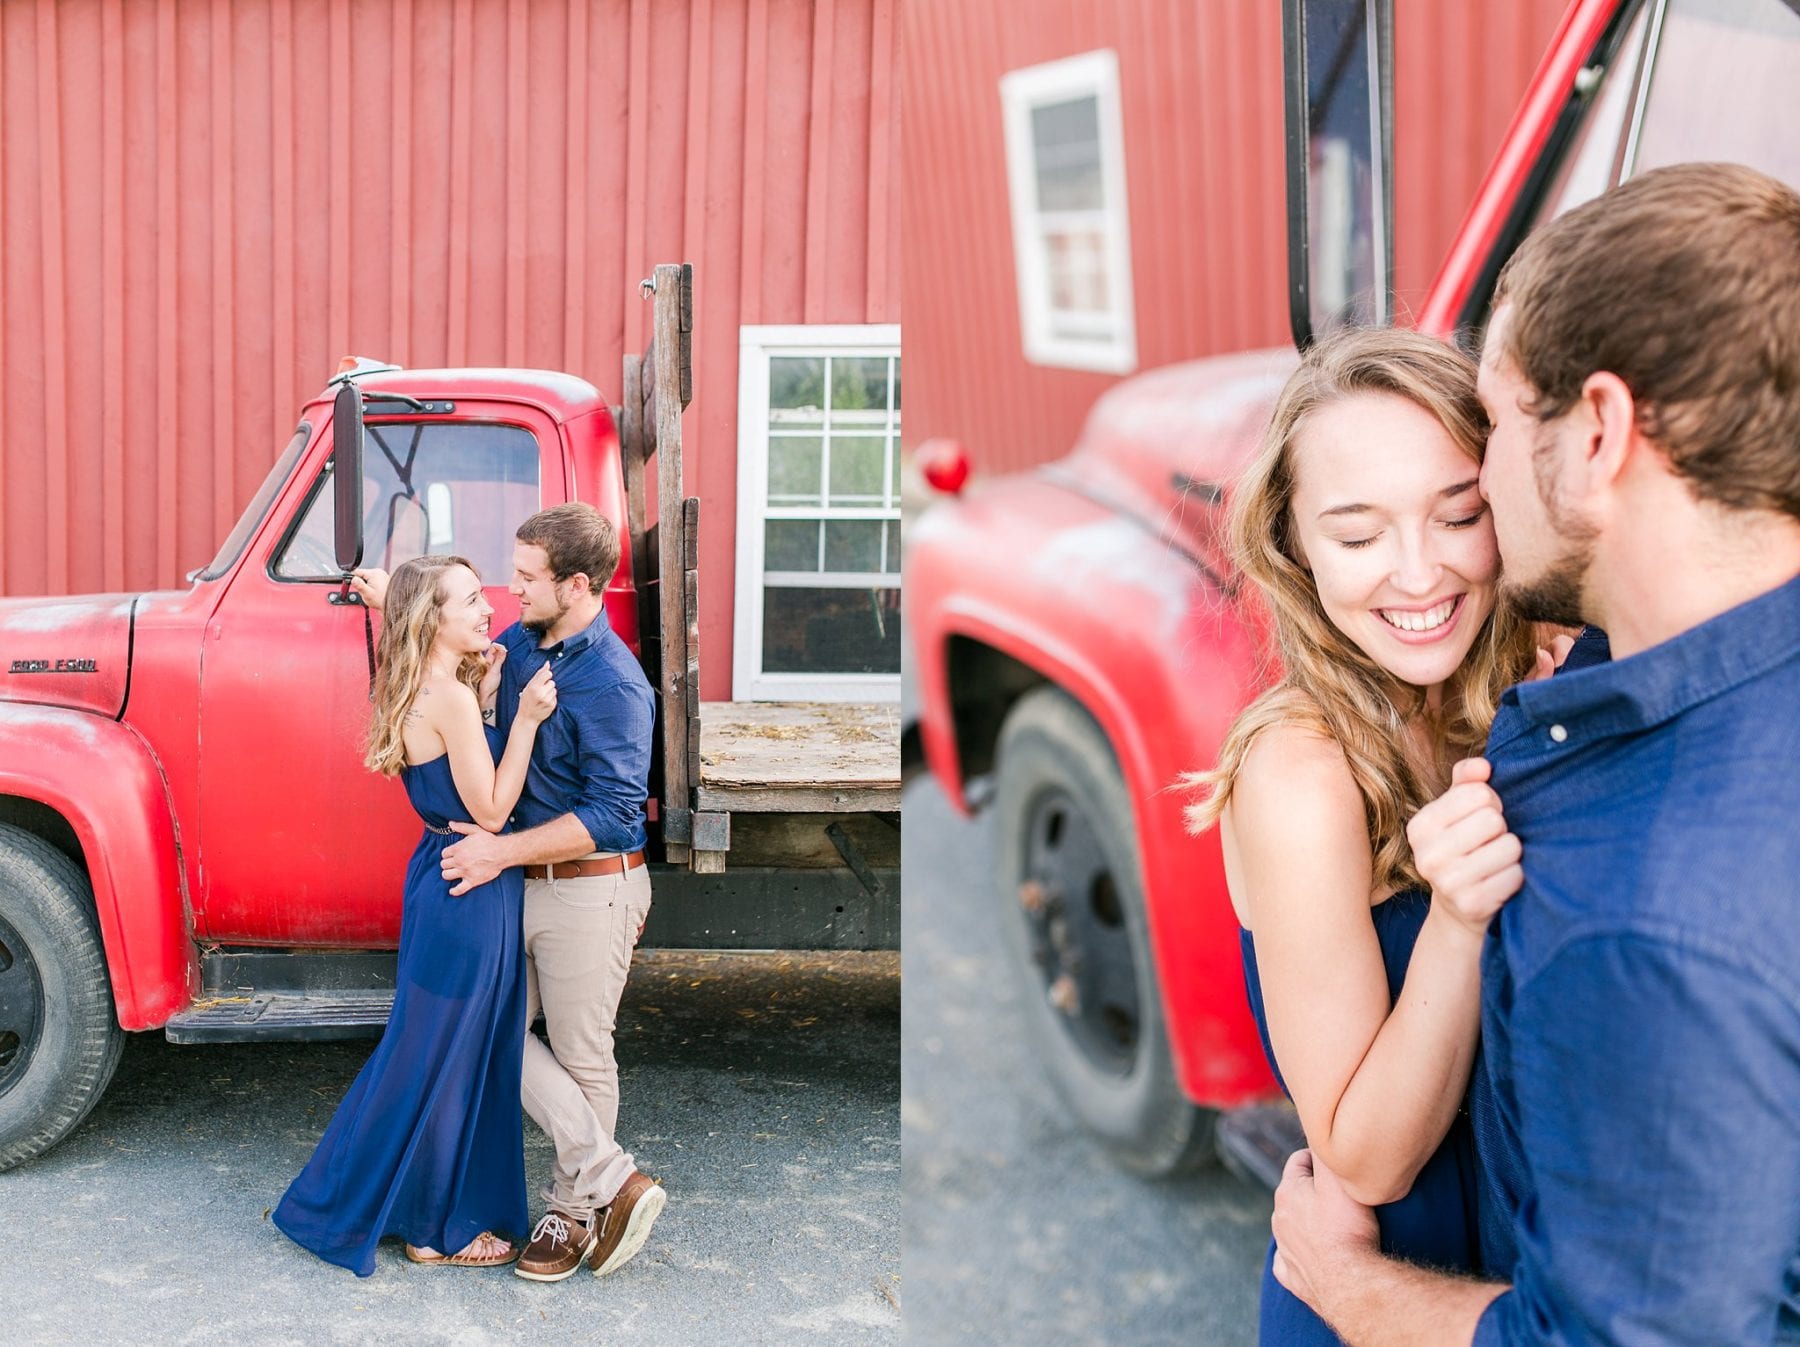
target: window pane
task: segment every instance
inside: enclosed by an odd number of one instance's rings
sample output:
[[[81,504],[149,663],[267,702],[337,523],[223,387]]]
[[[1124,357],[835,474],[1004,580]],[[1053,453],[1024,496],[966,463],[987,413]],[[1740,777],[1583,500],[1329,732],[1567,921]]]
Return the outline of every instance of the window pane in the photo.
[[[834,436],[831,443],[830,488],[832,503],[866,505],[882,503],[885,439],[881,437],[855,436]]]
[[[1791,116],[1780,114],[1800,82],[1800,15],[1783,0],[1711,0],[1706,4],[1677,0],[1668,11],[1655,65],[1634,173],[1677,162],[1718,160],[1745,163],[1793,186],[1800,186],[1800,137],[1795,137]]]
[[[902,559],[902,524],[898,519],[886,522],[886,550],[885,571],[890,574],[897,574],[901,571]]]
[[[775,505],[820,504],[823,441],[817,437],[771,436],[769,442],[769,503]]]
[[[882,560],[882,520],[829,520],[824,523],[825,537],[825,570],[837,572],[880,572]]]
[[[833,412],[856,410],[886,410],[888,405],[888,372],[889,360],[885,357],[836,357],[831,360],[832,395],[831,408]]]
[[[769,399],[771,408],[822,408],[824,404],[824,358],[817,356],[772,356],[769,362]]]
[[[815,572],[819,570],[819,522],[815,520],[770,520],[765,525],[765,571],[802,571]]]
[[[893,409],[897,414],[901,407],[901,361],[896,358],[893,362]]]
[[[1048,263],[1050,300],[1052,308],[1061,311],[1104,313],[1109,307],[1106,264],[1106,235],[1102,224],[1097,221],[1090,223],[1046,223],[1044,227],[1045,254]]]
[[[366,428],[363,495],[364,564],[388,570],[430,551],[467,556],[489,586],[505,584],[510,575],[514,527],[541,506],[539,449],[534,435],[519,426],[379,421]],[[337,575],[334,558],[334,496],[327,476],[312,498],[300,526],[276,559],[273,573],[284,579],[325,578]]]
[[[763,669],[771,673],[899,673],[901,654],[900,592],[897,588],[837,589],[766,588],[764,598]]]
[[[1103,205],[1098,119],[1098,98],[1091,95],[1031,109],[1032,138],[1040,211],[1100,209]]]

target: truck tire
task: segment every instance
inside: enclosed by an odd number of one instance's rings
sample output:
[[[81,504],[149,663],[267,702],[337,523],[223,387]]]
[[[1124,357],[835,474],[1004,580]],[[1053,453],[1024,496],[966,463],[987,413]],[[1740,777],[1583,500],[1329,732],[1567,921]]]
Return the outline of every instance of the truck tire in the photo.
[[[1176,1080],[1147,926],[1133,809],[1116,760],[1102,731],[1078,704],[1059,690],[1042,686],[1024,695],[1008,714],[999,739],[995,801],[997,875],[1009,948],[1022,987],[1031,1034],[1058,1093],[1077,1120],[1129,1170],[1149,1177],[1170,1176],[1200,1167],[1216,1157],[1211,1141],[1215,1114],[1188,1101]]]
[[[80,1123],[100,1097],[118,1064],[125,1037],[118,1026],[90,886],[81,870],[53,846],[15,826],[0,825],[0,1172],[52,1148]]]

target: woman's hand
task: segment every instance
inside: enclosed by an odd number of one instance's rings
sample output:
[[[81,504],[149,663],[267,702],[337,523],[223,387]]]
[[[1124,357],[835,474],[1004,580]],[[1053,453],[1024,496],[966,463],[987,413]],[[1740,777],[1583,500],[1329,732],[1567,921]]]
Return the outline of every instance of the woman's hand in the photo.
[[[1535,681],[1550,677],[1563,665],[1576,639],[1568,634],[1558,634],[1552,637],[1547,648],[1542,646],[1537,649],[1534,669],[1525,681]]]
[[[539,669],[521,692],[518,716],[535,725],[540,725],[556,709],[556,689],[549,666],[545,665]]]
[[[1507,830],[1499,797],[1487,783],[1492,769],[1484,758],[1472,758],[1454,765],[1451,786],[1436,800],[1419,811],[1406,828],[1418,871],[1430,886],[1434,905],[1479,936],[1484,934],[1494,914],[1522,886],[1521,843]]]
[[[506,648],[493,641],[482,654],[487,664],[478,691],[479,702],[484,715],[494,707],[500,685],[501,670],[506,658]],[[548,673],[548,665],[543,671]]]

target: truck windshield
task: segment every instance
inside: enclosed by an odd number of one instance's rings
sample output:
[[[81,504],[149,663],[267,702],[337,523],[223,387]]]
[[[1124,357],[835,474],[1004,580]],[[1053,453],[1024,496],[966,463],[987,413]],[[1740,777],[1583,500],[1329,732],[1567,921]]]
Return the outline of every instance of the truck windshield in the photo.
[[[290,474],[311,436],[310,424],[303,422],[296,429],[287,446],[279,456],[211,563],[197,574],[199,579],[212,580],[223,576],[236,562],[253,534],[264,518],[273,499]]]
[[[1545,222],[1596,196],[1618,182],[1652,168],[1679,162],[1708,160],[1742,162],[1800,188],[1800,146],[1788,119],[1778,113],[1800,80],[1800,5],[1794,0],[1648,0],[1640,6],[1625,39],[1597,87],[1589,91],[1590,103],[1559,171],[1540,200],[1534,223]],[[1655,45],[1646,52],[1647,32]]]

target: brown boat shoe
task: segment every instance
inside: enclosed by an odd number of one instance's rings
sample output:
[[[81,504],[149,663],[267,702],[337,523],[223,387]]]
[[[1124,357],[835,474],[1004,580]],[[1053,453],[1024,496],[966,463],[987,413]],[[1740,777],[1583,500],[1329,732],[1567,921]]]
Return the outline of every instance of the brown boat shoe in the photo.
[[[646,1175],[634,1170],[610,1204],[596,1214],[595,1222],[597,1241],[587,1263],[597,1276],[605,1276],[619,1269],[642,1249],[656,1219],[666,1205],[666,1191]]]
[[[514,1274],[527,1279],[546,1282],[560,1281],[577,1271],[595,1244],[595,1236],[591,1229],[566,1213],[550,1208],[534,1228],[531,1240],[514,1265]]]

